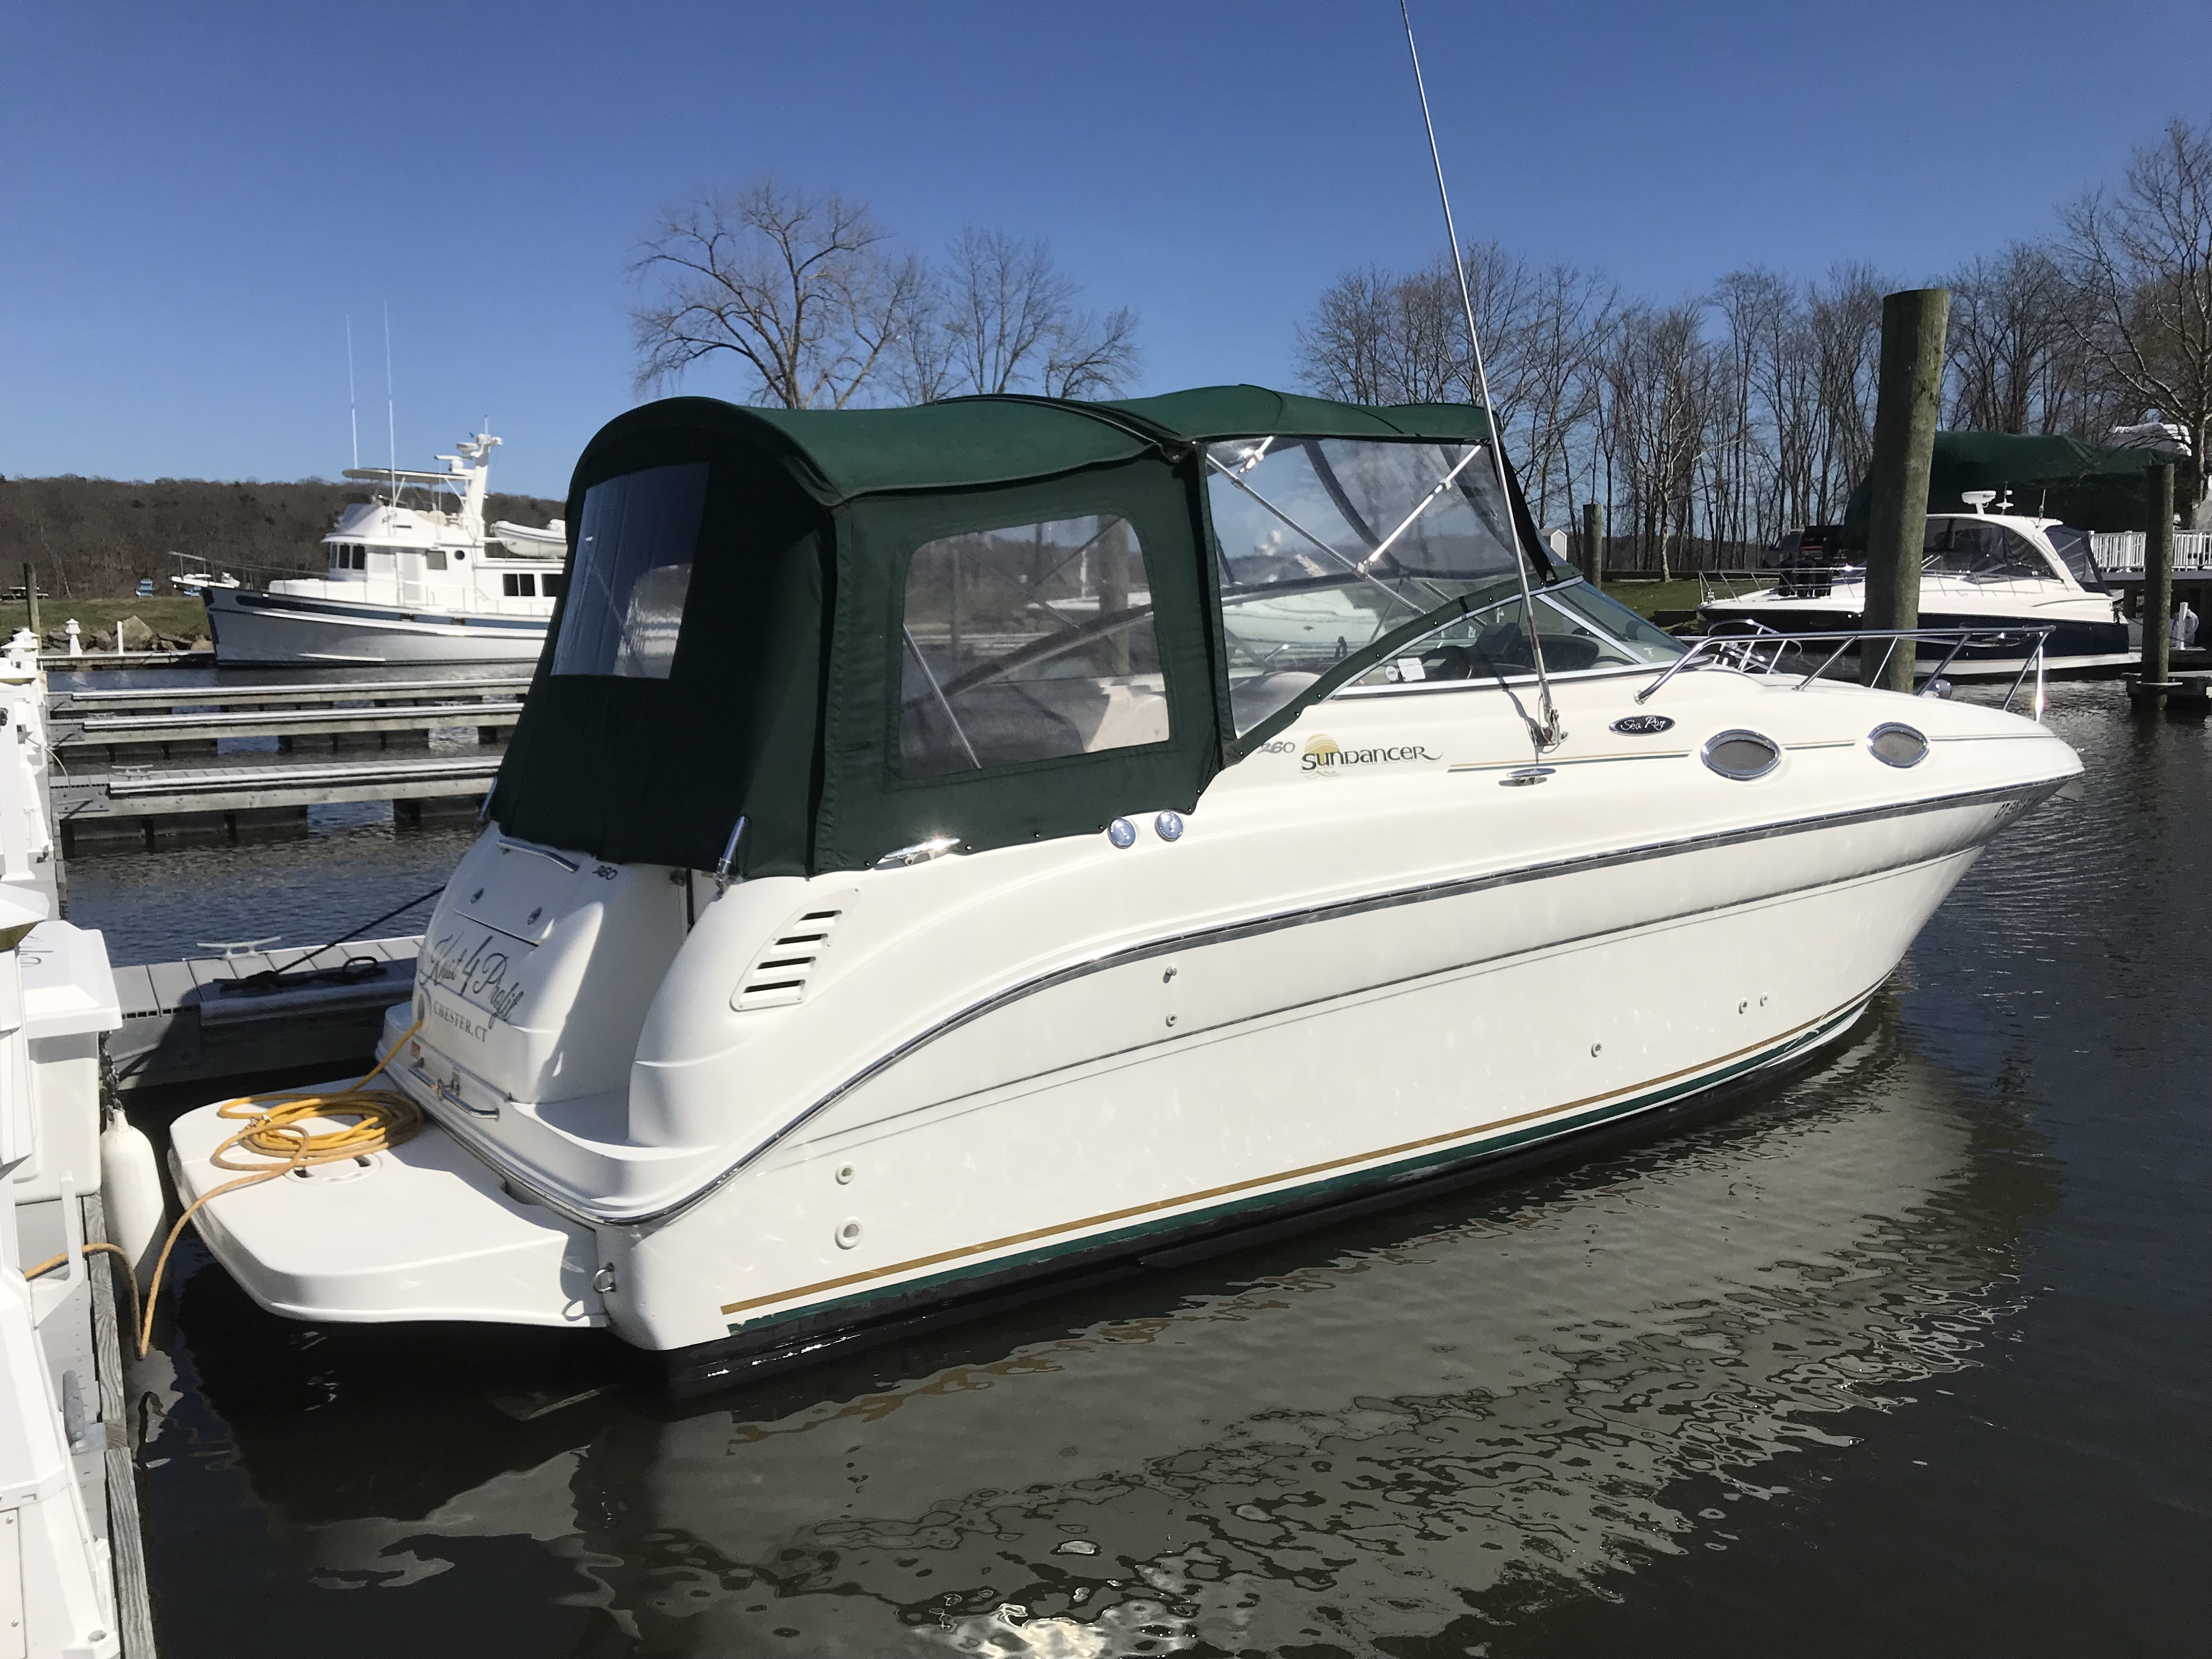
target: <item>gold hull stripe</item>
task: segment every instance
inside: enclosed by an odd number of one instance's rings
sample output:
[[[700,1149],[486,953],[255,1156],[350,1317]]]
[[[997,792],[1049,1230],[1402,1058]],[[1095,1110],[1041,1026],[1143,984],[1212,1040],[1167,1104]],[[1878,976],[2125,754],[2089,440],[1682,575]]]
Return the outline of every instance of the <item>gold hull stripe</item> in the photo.
[[[1468,1128],[1433,1135],[1383,1148],[1040,1228],[722,1305],[725,1316],[934,1267],[970,1256],[990,1254],[1065,1234],[1107,1226],[1137,1218],[1421,1151],[1457,1140],[1479,1138],[1534,1121],[1571,1113],[1610,1101],[1645,1092],[1701,1072],[1715,1069],[1766,1048],[1776,1047],[1844,1013],[1871,995],[1871,990],[1775,1036],[1733,1052],[1636,1085]]]

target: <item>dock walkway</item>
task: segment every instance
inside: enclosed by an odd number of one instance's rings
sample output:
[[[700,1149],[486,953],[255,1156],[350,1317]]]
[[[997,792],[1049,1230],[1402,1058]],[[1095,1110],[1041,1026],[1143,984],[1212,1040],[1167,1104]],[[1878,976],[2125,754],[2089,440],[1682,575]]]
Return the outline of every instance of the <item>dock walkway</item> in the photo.
[[[411,997],[420,936],[346,942],[320,951],[285,949],[113,969],[124,1024],[106,1039],[116,1088],[125,1091],[180,1083],[213,1083],[323,1066],[341,1069],[373,1054],[386,1009]],[[281,976],[256,988],[246,984],[254,975],[281,969]]]

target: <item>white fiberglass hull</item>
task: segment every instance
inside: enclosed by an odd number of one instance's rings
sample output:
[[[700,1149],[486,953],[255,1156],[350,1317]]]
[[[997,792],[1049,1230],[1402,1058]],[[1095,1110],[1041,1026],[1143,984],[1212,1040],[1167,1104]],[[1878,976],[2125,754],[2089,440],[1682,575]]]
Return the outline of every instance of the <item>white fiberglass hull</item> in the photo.
[[[332,1516],[319,1489],[260,1492],[296,1548],[326,1574],[367,1585],[429,1566],[424,1538],[573,1537],[596,1525],[593,1575],[669,1646],[742,1654],[794,1624],[808,1651],[895,1650],[897,1611],[924,1603],[937,1583],[987,1583],[1006,1559],[1060,1566],[1104,1601],[1115,1577],[1149,1591],[1187,1534],[1162,1532],[1161,1492],[1231,1553],[1228,1570],[1188,1586],[1167,1636],[1269,1653],[1295,1648],[1316,1601],[1347,1607],[1355,1628],[1414,1640],[1465,1608],[1408,1605],[1332,1577],[1296,1591],[1312,1539],[1369,1528],[1459,1593],[1488,1590],[1528,1570],[1601,1577],[1619,1550],[1695,1535],[1704,1525],[1670,1484],[1718,1461],[1746,1473],[1784,1457],[1878,1385],[1909,1384],[1964,1367],[2000,1318],[2011,1249],[2039,1196],[1972,1143],[1946,1075],[1878,1029],[1803,1095],[1806,1111],[1685,1135],[1679,1150],[1615,1164],[1607,1180],[1534,1192],[1506,1216],[1479,1206],[1372,1223],[1313,1250],[1278,1251],[1228,1275],[1174,1276],[1012,1344],[910,1350],[866,1400],[753,1407],[739,1435],[723,1411],[626,1420],[622,1459],[578,1459],[574,1425],[548,1458],[540,1424],[499,1425],[491,1478],[456,1467],[446,1502],[403,1519]],[[676,1534],[732,1563],[773,1564],[786,1549],[837,1551],[837,1574],[784,1597],[650,1595],[618,1566],[629,1552],[605,1528],[611,1498],[629,1540]],[[1287,1443],[1299,1468],[1297,1529],[1250,1525],[1254,1447],[1281,1467]],[[862,1530],[817,1503],[830,1440],[873,1518]],[[1023,1651],[1002,1614],[953,1614],[957,1638]],[[367,1430],[383,1403],[373,1390],[337,1389],[328,1411]],[[1407,1480],[1407,1426],[1426,1437]],[[1272,1585],[1261,1608],[1248,1597],[1253,1573]],[[1087,1561],[1065,1547],[1074,1538],[1099,1547]],[[540,1387],[528,1374],[478,1387]],[[1402,1478],[1373,1479],[1381,1455]]]
[[[1503,695],[1462,684],[1340,699],[1216,781],[1179,836],[1145,826],[1127,851],[1097,836],[869,872],[712,886],[484,839],[461,865],[429,935],[416,1006],[392,1011],[391,1036],[424,1018],[392,1072],[441,1125],[302,1212],[287,1182],[227,1194],[201,1213],[212,1247],[264,1305],[313,1319],[483,1318],[611,1326],[638,1346],[670,1351],[686,1384],[823,1352],[942,1309],[1376,1195],[1626,1125],[1801,1054],[1844,1030],[1993,831],[2079,769],[2064,744],[2033,724],[1968,706],[1713,672],[1680,676],[1648,706],[1632,700],[1649,675],[1562,686],[1569,741],[1528,783],[1525,729]],[[1725,780],[1697,759],[1706,739],[1741,726],[1770,732],[1782,757],[1758,781]],[[226,1122],[202,1111],[175,1126],[180,1179],[203,1191]],[[1867,732],[1908,718],[1929,733],[1927,759],[1900,770],[1869,754]],[[1614,734],[1616,718],[1665,710],[1674,731]]]
[[[427,665],[534,662],[543,651],[550,618],[480,617],[445,612],[402,611],[395,606],[272,594],[246,589],[223,589],[205,595],[218,665]]]

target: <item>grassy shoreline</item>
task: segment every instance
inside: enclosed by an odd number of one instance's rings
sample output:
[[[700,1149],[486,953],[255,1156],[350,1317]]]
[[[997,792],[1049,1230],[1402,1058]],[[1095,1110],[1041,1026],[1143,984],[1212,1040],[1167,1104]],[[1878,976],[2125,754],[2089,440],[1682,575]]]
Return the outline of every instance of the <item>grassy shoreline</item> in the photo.
[[[205,607],[198,599],[179,597],[90,599],[64,599],[42,593],[40,599],[40,628],[46,634],[62,631],[67,620],[76,619],[83,634],[111,629],[120,620],[135,616],[160,635],[205,637],[208,631]],[[27,606],[21,602],[0,603],[0,637],[27,626]]]

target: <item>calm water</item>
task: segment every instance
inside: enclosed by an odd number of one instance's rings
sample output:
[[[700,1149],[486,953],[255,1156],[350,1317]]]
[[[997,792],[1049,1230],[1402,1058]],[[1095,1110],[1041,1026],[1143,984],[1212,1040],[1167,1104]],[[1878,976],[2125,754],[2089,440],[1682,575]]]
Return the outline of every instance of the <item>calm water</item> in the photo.
[[[302,1327],[263,1315],[195,1254],[165,1349],[143,1381],[152,1574],[164,1655],[2101,1655],[2203,1652],[2212,1601],[2212,1307],[2206,1290],[2212,1041],[2196,948],[2211,921],[2212,741],[2202,723],[2130,724],[2109,686],[2061,690],[2052,719],[2091,761],[2087,798],[2048,808],[1997,845],[1937,918],[1855,1036],[1811,1070],[1702,1123],[1601,1158],[860,1358],[768,1387],[678,1407],[630,1383],[597,1339],[525,1332]],[[295,848],[172,853],[76,879],[76,915],[125,941],[175,936],[150,894],[180,887],[208,910],[333,931],[433,880],[459,843],[355,827]]]

